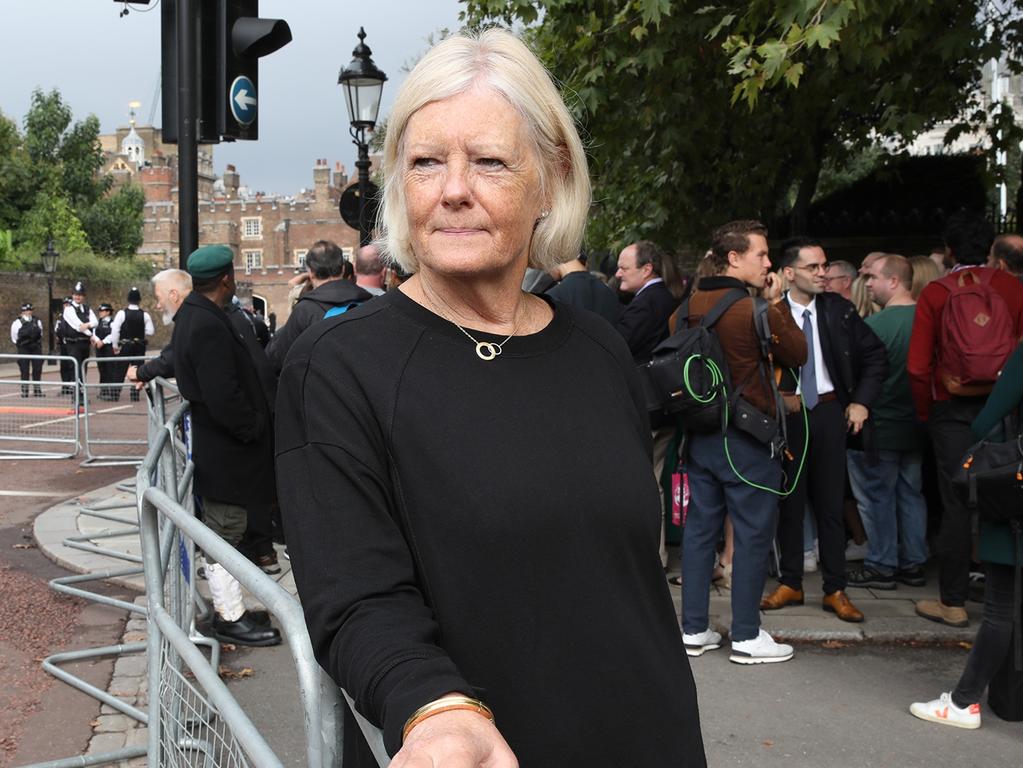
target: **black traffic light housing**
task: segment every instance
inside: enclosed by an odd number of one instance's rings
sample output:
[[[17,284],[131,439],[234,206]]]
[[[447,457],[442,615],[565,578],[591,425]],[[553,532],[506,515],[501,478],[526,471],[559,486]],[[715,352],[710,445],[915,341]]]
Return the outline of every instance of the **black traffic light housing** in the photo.
[[[214,112],[217,132],[224,141],[258,139],[259,81],[258,70],[259,58],[274,52],[292,40],[291,30],[285,21],[277,19],[262,19],[258,17],[258,0],[217,0],[216,38],[217,42],[215,81],[218,85]]]
[[[195,40],[194,52],[197,75],[193,93],[196,100],[196,136],[199,143],[216,143],[223,141],[258,139],[258,59],[279,49],[292,40],[289,25],[284,20],[258,18],[258,0],[193,0]],[[162,141],[176,144],[178,136],[178,0],[161,0]],[[248,78],[248,83],[235,83],[240,78]]]

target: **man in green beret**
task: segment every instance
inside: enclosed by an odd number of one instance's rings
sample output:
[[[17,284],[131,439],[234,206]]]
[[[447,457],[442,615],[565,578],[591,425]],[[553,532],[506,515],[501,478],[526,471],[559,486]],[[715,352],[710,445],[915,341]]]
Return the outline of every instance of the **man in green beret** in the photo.
[[[223,308],[235,293],[234,253],[227,245],[212,245],[199,248],[188,257],[187,268],[194,286],[176,314],[172,341],[174,369],[181,395],[191,403],[195,495],[199,497],[207,526],[231,545],[237,547],[246,531],[249,508],[256,508],[275,497],[271,417],[255,365],[243,338],[236,332]],[[245,611],[239,582],[220,564],[207,555],[206,574],[216,611],[209,629],[219,641],[251,646],[275,645],[281,642],[280,634],[266,619]]]

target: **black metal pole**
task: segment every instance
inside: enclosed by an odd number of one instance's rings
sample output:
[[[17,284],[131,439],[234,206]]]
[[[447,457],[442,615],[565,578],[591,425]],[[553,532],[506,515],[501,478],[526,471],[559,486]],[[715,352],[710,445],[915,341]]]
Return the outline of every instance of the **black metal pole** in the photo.
[[[192,0],[177,0],[177,37],[178,41],[177,64],[178,85],[177,102],[178,134],[178,203],[179,225],[179,268],[186,269],[188,255],[198,247],[198,190],[197,167],[198,162],[196,85],[197,27],[197,4]]]
[[[48,333],[48,354],[52,356],[54,353],[54,330],[53,307],[53,275],[51,273],[47,275],[48,293],[48,298],[47,311],[49,332]],[[56,362],[51,360],[50,365]]]
[[[370,244],[372,237],[371,228],[365,217],[365,211],[368,193],[370,161],[368,151],[369,147],[362,130],[360,128],[355,139],[358,146],[358,159],[355,164],[358,170],[359,216],[360,248]]]

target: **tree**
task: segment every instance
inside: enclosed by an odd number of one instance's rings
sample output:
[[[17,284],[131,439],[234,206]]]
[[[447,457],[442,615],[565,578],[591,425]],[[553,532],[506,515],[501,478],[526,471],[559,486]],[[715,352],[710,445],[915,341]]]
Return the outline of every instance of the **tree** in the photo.
[[[793,187],[792,229],[802,229],[823,165],[886,139],[897,145],[940,120],[953,118],[963,110],[980,76],[979,34],[975,18],[980,0],[891,0],[883,4],[845,0],[748,0],[741,2],[674,0],[467,0],[465,18],[474,24],[498,21],[526,23],[525,36],[561,84],[588,140],[597,206],[587,239],[595,246],[607,246],[643,236],[671,245],[704,241],[713,225],[729,218],[756,216],[771,220],[784,212]]]
[[[33,92],[30,107],[24,119],[24,135],[12,121],[0,114],[0,228],[13,230],[15,243],[30,249],[41,247],[51,235],[66,252],[89,252],[110,256],[132,255],[141,244],[143,199],[139,188],[126,188],[109,195],[112,180],[100,174],[104,160],[99,138],[100,124],[94,114],[72,124],[73,114],[56,89],[46,93],[38,89]]]
[[[28,155],[24,148],[22,138],[15,123],[0,112],[0,230],[11,230],[15,228],[23,215],[31,207],[34,197],[34,192]]]
[[[51,183],[37,193],[33,206],[24,216],[17,231],[19,242],[33,250],[41,249],[51,237],[56,242],[60,250],[66,252],[88,252],[89,243],[78,217],[66,197],[55,184]]]
[[[81,213],[81,224],[94,253],[115,257],[132,257],[143,242],[143,229],[144,195],[140,186],[128,185],[98,200]]]

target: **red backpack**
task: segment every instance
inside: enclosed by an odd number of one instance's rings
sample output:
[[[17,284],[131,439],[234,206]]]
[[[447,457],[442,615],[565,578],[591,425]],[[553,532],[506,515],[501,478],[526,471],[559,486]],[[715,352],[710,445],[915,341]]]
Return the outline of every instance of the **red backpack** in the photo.
[[[995,270],[988,268],[959,270],[937,281],[949,292],[941,319],[938,361],[938,374],[947,391],[954,396],[978,396],[990,393],[1006,361],[1017,345],[1013,319],[1005,300],[990,284]]]

